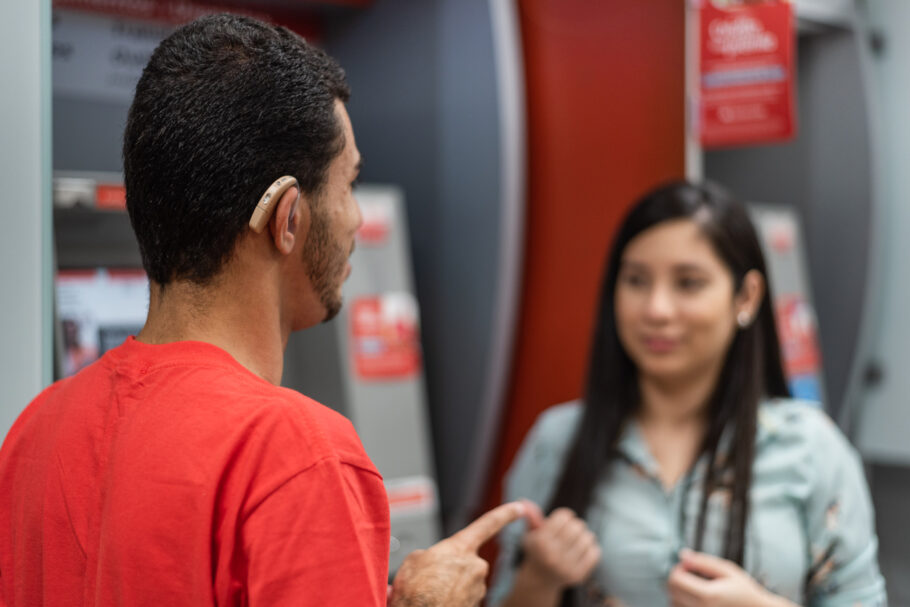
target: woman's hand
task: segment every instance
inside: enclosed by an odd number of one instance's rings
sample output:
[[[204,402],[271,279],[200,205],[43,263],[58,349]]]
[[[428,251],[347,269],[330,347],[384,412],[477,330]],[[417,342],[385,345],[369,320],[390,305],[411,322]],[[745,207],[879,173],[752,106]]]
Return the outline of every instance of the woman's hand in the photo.
[[[673,607],[731,607],[752,606],[781,607],[793,605],[789,601],[766,590],[734,562],[707,554],[684,549],[680,554],[681,560],[672,570],[668,579],[668,591]]]
[[[578,584],[586,579],[600,559],[601,551],[596,538],[583,521],[568,508],[559,508],[554,511],[539,525],[526,533],[523,542],[525,554],[525,566],[530,573],[548,586],[560,589]]]

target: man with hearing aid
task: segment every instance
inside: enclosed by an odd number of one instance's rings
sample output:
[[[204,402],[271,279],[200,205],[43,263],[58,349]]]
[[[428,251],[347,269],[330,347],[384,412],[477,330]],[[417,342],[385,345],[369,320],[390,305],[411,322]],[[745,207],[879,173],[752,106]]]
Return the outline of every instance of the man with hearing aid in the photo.
[[[349,422],[336,412],[279,385],[288,335],[332,318],[342,305],[341,292],[361,215],[352,191],[361,163],[345,104],[349,92],[342,69],[328,56],[288,30],[241,17],[218,15],[199,19],[175,31],[155,50],[138,84],[125,129],[123,153],[128,212],[150,281],[149,317],[140,333],[74,376],[49,386],[24,410],[0,448],[0,606],[69,605],[430,606],[474,606],[483,599],[486,563],[476,555],[478,547],[513,519],[541,517],[533,504],[516,502],[494,509],[455,535],[409,556],[388,588],[389,512],[383,483]]]

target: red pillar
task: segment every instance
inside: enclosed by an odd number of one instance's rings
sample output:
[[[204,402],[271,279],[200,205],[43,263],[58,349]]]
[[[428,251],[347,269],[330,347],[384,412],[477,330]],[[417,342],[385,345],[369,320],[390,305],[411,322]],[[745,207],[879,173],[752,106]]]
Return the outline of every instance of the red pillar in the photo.
[[[488,483],[486,507],[500,503],[502,478],[533,421],[546,407],[581,396],[594,312],[606,250],[621,217],[634,199],[657,183],[684,175],[684,66],[685,0],[520,0],[519,11],[525,66],[527,110],[528,173],[525,257],[521,303],[509,391],[501,420],[501,431]]]

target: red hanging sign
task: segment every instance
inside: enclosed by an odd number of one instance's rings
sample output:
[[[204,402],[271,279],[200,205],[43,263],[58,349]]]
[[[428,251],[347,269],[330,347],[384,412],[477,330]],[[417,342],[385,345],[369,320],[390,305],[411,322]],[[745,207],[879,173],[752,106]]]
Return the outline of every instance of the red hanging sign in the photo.
[[[67,9],[94,12],[126,18],[166,22],[175,25],[179,25],[205,15],[221,12],[231,12],[248,16],[264,21],[271,21],[267,13],[245,8],[184,0],[52,0],[53,9]]]
[[[722,9],[711,0],[705,0],[700,9],[700,140],[704,147],[729,146],[787,140],[795,135],[794,88],[794,19],[792,5],[788,0],[764,0],[730,4]]]

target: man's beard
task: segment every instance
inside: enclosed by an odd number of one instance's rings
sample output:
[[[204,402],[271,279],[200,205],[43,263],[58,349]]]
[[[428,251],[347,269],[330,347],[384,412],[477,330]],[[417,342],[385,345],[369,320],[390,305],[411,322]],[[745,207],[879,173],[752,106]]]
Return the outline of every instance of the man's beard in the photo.
[[[303,250],[303,254],[309,280],[326,312],[323,322],[327,322],[336,316],[342,307],[340,288],[348,258],[353,250],[345,251],[343,244],[332,239],[326,214],[316,204],[312,214],[312,223]]]

